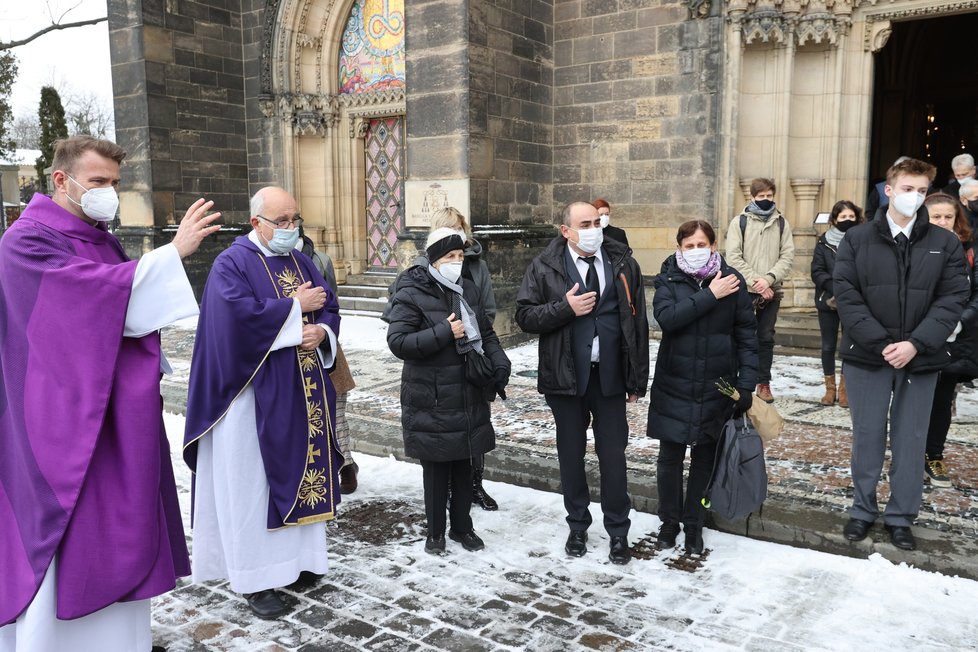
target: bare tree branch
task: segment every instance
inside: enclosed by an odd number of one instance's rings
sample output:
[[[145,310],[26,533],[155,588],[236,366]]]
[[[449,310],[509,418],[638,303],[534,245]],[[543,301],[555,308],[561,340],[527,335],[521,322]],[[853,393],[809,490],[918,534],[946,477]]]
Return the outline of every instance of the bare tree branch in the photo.
[[[7,42],[0,42],[0,51],[4,51],[27,44],[49,32],[83,26],[94,25],[107,20],[107,16],[98,18],[61,24],[55,23],[48,26],[23,39],[15,40]]]

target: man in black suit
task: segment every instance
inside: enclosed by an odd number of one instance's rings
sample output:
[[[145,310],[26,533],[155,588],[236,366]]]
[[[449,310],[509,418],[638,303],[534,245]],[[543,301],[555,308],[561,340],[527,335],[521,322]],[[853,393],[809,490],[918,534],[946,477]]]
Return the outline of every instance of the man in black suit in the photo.
[[[624,405],[646,394],[649,371],[649,335],[641,270],[628,247],[616,241],[604,239],[597,209],[585,201],[571,203],[563,209],[559,235],[528,265],[517,298],[516,322],[526,332],[539,334],[538,390],[544,395],[554,415],[562,490],[570,532],[564,549],[570,556],[581,557],[587,552],[587,530],[592,521],[589,510],[590,500],[584,463],[587,427],[593,424],[595,448],[598,455],[604,525],[611,539],[609,559],[616,564],[627,564],[631,557],[627,541],[631,504],[627,489],[625,450],[629,434]]]

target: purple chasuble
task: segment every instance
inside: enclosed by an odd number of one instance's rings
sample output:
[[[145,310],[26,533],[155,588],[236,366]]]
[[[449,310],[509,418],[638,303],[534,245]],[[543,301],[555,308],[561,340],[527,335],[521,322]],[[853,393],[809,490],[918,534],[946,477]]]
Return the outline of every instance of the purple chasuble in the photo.
[[[324,309],[303,315],[303,322],[327,324],[338,338],[340,317],[337,298],[309,258],[296,251],[284,256],[266,256],[244,235],[216,258],[205,285],[190,374],[184,452],[185,461],[196,472],[197,441],[211,431],[250,382],[254,389],[258,438],[265,472],[270,487],[267,526],[271,529],[332,519],[340,498],[338,480],[342,459],[334,433],[335,391],[316,351],[303,351],[298,346],[269,350],[287,321],[295,301],[291,298],[301,284],[310,281],[328,293]]]
[[[128,260],[118,241],[101,226],[91,226],[39,193],[0,240],[0,550],[0,626],[13,622],[32,601],[55,554],[59,555],[57,582],[57,617],[65,620],[85,616],[116,602],[147,599],[173,589],[177,577],[189,574],[189,562],[161,411],[159,333],[135,339],[122,336],[136,263]]]

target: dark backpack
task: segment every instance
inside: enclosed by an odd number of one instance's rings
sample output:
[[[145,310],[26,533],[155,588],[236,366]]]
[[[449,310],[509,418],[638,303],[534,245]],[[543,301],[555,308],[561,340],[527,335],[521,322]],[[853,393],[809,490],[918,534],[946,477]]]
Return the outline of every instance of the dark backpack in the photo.
[[[760,508],[767,496],[767,477],[762,440],[746,415],[728,420],[723,427],[721,442],[714,465],[713,476],[702,501],[703,506],[728,519],[735,519],[747,516]]]
[[[739,224],[742,236],[742,241],[744,240],[748,218],[746,214],[742,213],[739,219]],[[783,237],[785,226],[785,219],[781,214],[778,217],[779,232],[779,236]]]

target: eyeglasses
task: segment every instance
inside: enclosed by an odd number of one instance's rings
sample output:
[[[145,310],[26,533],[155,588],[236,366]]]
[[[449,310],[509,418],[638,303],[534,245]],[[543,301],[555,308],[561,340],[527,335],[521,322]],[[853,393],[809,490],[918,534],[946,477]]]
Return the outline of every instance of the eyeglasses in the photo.
[[[284,218],[273,221],[261,215],[256,216],[277,228],[283,229],[290,228],[297,228],[301,227],[304,221],[298,213],[292,219]]]

